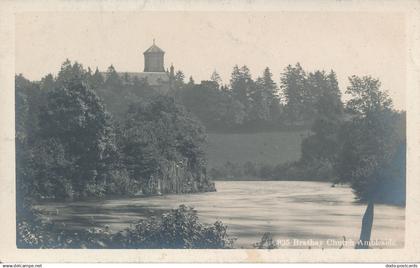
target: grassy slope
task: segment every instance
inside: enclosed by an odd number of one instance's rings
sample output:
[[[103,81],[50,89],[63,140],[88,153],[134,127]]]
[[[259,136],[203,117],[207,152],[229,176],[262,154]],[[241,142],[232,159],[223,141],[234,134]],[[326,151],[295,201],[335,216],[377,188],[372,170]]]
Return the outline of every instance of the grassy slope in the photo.
[[[206,147],[209,168],[222,165],[228,161],[235,163],[243,164],[248,161],[259,164],[267,164],[274,165],[290,161],[297,160],[300,156],[300,147],[302,139],[307,135],[308,131],[280,131],[276,132],[246,133],[233,134],[231,133],[208,133],[208,143]]]

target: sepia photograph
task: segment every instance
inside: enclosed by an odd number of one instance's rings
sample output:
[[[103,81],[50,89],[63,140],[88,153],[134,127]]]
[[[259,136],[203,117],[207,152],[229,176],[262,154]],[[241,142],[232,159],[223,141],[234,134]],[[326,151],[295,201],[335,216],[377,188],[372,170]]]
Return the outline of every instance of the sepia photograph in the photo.
[[[407,250],[407,203],[418,206],[418,200],[409,201],[407,182],[407,108],[411,102],[409,95],[408,16],[400,11],[382,12],[280,10],[145,10],[88,11],[60,10],[55,12],[39,10],[14,13],[14,53],[13,110],[14,130],[13,180],[15,213],[12,217],[16,249],[146,250],[189,249],[259,250],[281,254],[282,250],[376,252],[380,250]]]

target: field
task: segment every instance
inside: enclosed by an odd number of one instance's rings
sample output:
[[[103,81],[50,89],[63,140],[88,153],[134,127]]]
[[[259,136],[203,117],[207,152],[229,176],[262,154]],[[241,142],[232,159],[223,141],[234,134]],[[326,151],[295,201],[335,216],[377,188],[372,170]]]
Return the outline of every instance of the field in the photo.
[[[267,164],[274,165],[299,159],[300,155],[300,147],[302,139],[308,135],[308,131],[286,131],[272,132],[250,133],[208,133],[208,143],[206,147],[209,168],[221,166],[228,161],[238,164],[243,164],[249,161],[258,164]]]

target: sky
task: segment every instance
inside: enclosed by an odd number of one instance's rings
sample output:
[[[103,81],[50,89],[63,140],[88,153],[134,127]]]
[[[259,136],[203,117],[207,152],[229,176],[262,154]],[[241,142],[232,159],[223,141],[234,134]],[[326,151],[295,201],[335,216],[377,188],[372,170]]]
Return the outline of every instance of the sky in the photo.
[[[378,12],[233,12],[211,12],[146,11],[140,12],[29,12],[16,14],[15,24],[15,73],[21,73],[30,80],[37,80],[49,73],[57,74],[61,64],[66,58],[81,63],[86,67],[103,71],[112,64],[118,72],[142,72],[144,67],[143,53],[156,38],[156,44],[165,51],[165,69],[173,64],[177,70],[182,70],[187,77],[192,76],[196,82],[209,79],[214,69],[220,74],[224,83],[229,83],[230,74],[234,65],[247,65],[255,79],[267,66],[272,70],[274,81],[279,82],[280,74],[287,65],[299,62],[306,71],[323,70],[334,70],[338,76],[340,88],[344,92],[348,84],[348,77],[352,75],[370,75],[381,80],[383,89],[387,90],[393,99],[396,108],[405,109],[406,71],[406,42],[405,19],[402,13]]]

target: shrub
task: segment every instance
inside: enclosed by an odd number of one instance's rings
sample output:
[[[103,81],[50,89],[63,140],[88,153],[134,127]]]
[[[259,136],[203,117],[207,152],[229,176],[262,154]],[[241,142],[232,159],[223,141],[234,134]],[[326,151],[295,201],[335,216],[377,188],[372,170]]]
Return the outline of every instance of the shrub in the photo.
[[[234,238],[230,238],[227,232],[227,227],[222,222],[218,221],[211,225],[205,225],[200,223],[195,210],[182,204],[179,208],[174,209],[158,218],[154,217],[140,221],[132,227],[116,233],[110,233],[107,227],[103,229],[97,228],[75,232],[64,230],[55,224],[42,222],[39,216],[39,212],[33,210],[21,211],[17,220],[17,246],[20,248],[202,248],[231,248],[234,242]]]
[[[195,210],[182,204],[179,208],[171,210],[171,212],[163,214],[160,219],[154,217],[140,221],[133,228],[129,228],[118,234],[120,243],[126,248],[229,248],[233,245],[234,239],[230,238],[227,233],[227,228],[222,222],[217,221],[212,225],[205,225],[200,223]]]
[[[278,242],[274,240],[272,234],[268,232],[267,232],[263,234],[263,235],[260,242],[255,243],[253,246],[258,249],[278,249],[280,246]]]

